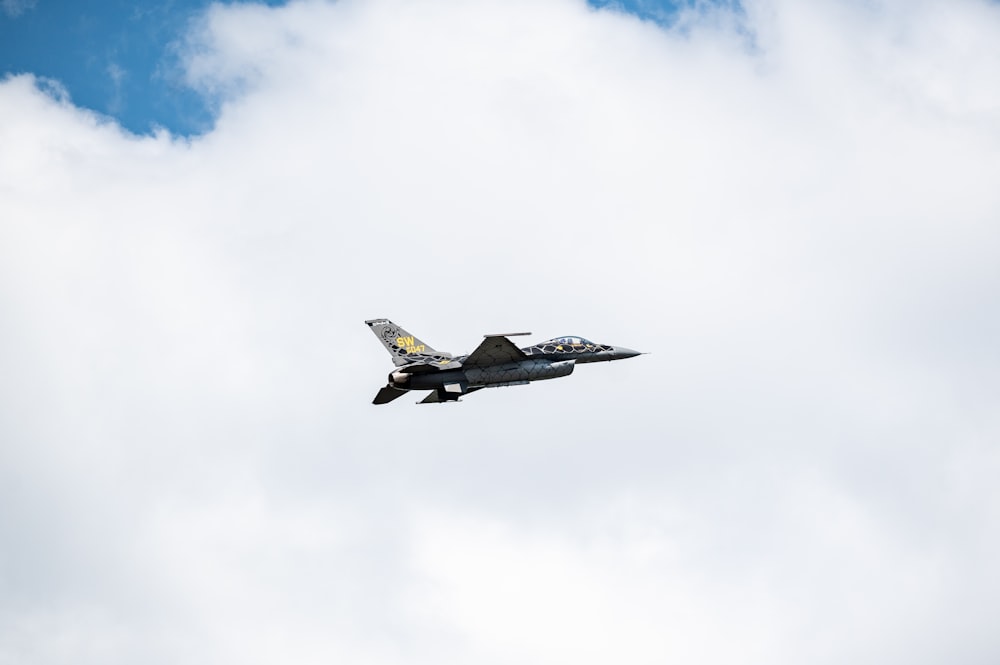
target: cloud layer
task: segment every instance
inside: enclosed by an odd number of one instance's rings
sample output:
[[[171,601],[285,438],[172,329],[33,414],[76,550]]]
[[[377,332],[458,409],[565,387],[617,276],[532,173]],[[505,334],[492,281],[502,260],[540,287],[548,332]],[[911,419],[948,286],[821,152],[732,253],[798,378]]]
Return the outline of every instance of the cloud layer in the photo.
[[[0,0],[0,10],[10,18],[15,18],[27,11],[33,8],[36,4],[36,0]]]
[[[1000,109],[1000,9],[985,2],[747,2],[741,12],[702,9],[682,15],[671,29],[578,2],[372,1],[212,7],[181,44],[189,84],[218,104],[217,127],[199,138],[137,137],[74,106],[50,84],[19,75],[0,86],[0,663],[238,662],[469,663],[703,662],[708,663],[995,662],[1000,650],[992,619],[1000,608],[998,356]],[[571,333],[654,352],[629,362],[582,368],[567,380],[475,394],[456,406],[368,406],[390,364],[361,321],[387,315],[438,348],[468,352],[482,332],[527,328],[545,337]]]

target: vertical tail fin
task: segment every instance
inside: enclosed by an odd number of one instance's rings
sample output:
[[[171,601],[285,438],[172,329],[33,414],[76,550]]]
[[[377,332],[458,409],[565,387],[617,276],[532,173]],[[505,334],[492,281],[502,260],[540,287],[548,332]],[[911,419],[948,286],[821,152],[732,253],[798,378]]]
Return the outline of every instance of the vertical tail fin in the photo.
[[[365,322],[393,357],[394,364],[398,366],[408,364],[407,354],[433,354],[437,353],[434,349],[399,326],[387,319],[372,319]]]

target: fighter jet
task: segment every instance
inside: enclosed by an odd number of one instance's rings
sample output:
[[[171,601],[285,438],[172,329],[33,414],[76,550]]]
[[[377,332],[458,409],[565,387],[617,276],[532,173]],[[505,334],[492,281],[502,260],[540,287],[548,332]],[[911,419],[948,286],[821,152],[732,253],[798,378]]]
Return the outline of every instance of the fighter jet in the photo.
[[[560,337],[519,349],[508,338],[532,333],[489,334],[471,354],[458,356],[436,350],[388,319],[373,319],[365,322],[390,353],[396,368],[388,377],[388,384],[379,391],[372,404],[386,404],[413,390],[431,390],[430,394],[422,400],[420,404],[455,402],[463,395],[486,388],[527,384],[533,381],[563,377],[572,373],[576,364],[615,360],[634,357],[641,353],[627,348],[598,344],[580,337]]]

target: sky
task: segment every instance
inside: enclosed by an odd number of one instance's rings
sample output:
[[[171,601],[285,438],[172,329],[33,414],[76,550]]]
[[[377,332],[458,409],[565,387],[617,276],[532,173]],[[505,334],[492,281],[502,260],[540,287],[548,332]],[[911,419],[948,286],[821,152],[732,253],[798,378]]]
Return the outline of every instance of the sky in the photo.
[[[5,75],[27,73],[57,81],[75,104],[110,117],[132,133],[151,134],[161,127],[179,135],[197,135],[211,130],[217,110],[214,97],[197,92],[185,83],[182,41],[210,5],[208,0],[127,1],[123,0],[0,0],[0,72]],[[661,0],[593,0],[592,7],[632,14],[658,23],[671,24],[682,10],[694,6],[690,3]],[[252,4],[275,7],[286,4],[279,0],[261,0]]]
[[[579,0],[308,0],[285,5],[176,3],[154,20],[106,10],[68,15],[51,2],[1,4],[0,181],[0,664],[231,663],[907,663],[995,663],[1000,657],[1000,488],[1000,187],[1000,6],[980,0],[748,0],[739,5],[589,5]],[[435,348],[468,353],[488,331],[532,330],[525,343],[568,334],[651,352],[632,360],[579,367],[570,378],[474,393],[458,404],[416,406],[417,397],[371,406],[392,362],[363,320],[387,316]],[[111,64],[120,67],[120,90],[108,85]]]
[[[7,74],[29,73],[58,81],[76,104],[111,117],[131,132],[148,135],[161,126],[181,135],[199,134],[211,129],[214,110],[210,100],[190,89],[183,81],[183,68],[178,51],[179,41],[210,4],[203,0],[168,0],[159,2],[115,0],[0,0],[0,72]],[[276,6],[280,2],[260,2]]]

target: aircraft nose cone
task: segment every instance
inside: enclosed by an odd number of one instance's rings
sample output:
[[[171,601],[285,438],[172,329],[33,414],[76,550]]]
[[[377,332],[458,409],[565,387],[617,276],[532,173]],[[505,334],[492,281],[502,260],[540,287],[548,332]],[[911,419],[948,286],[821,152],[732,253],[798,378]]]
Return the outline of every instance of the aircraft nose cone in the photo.
[[[614,359],[623,359],[635,357],[642,353],[628,348],[622,347],[614,347]]]

